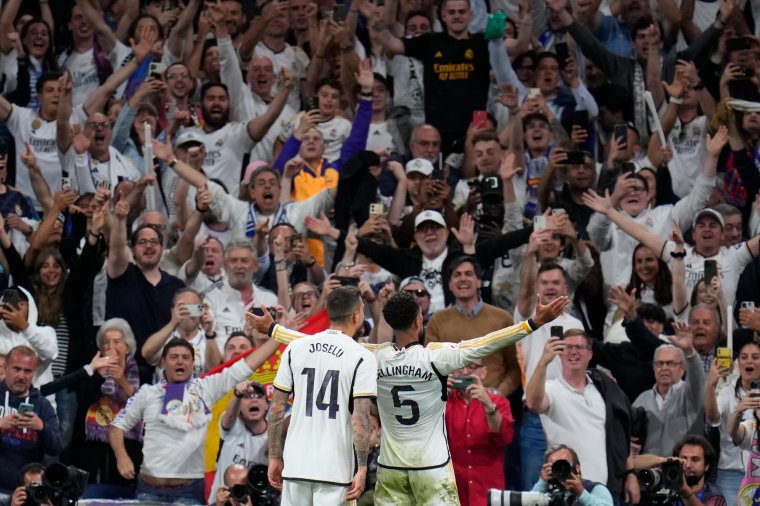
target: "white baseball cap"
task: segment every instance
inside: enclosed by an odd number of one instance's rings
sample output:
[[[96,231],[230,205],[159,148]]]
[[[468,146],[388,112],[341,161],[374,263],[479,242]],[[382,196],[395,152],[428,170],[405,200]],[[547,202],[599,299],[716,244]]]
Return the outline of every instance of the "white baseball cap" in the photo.
[[[188,143],[194,143],[203,144],[203,141],[200,135],[194,132],[190,131],[185,131],[179,135],[174,146],[179,147]]]
[[[433,172],[434,168],[431,162],[425,159],[421,158],[417,158],[412,160],[407,163],[405,169],[407,174],[414,172],[418,172],[426,176],[430,176]]]
[[[421,212],[416,216],[414,224],[415,226],[415,231],[423,222],[431,221],[436,223],[445,228],[447,226],[442,214],[437,211],[430,210],[426,210]]]

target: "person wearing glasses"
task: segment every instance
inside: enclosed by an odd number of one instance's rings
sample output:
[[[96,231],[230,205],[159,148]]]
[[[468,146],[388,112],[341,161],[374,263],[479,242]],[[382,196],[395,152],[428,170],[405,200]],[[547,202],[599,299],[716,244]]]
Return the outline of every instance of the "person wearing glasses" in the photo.
[[[528,410],[540,415],[548,447],[563,444],[574,449],[583,463],[584,479],[606,484],[616,502],[639,503],[640,491],[635,474],[626,471],[633,469],[633,458],[630,451],[631,404],[613,379],[595,369],[588,368],[593,355],[591,337],[581,329],[571,329],[564,332],[563,337],[552,336],[545,344],[543,353],[527,385],[525,401]],[[562,367],[561,377],[547,380],[547,368],[559,356]]]
[[[220,420],[220,434],[223,441],[217,462],[217,468],[209,498],[217,498],[217,504],[225,504],[224,500],[220,501],[216,491],[226,489],[224,477],[227,469],[234,464],[241,464],[249,469],[255,465],[268,465],[267,451],[268,447],[267,425],[266,416],[269,404],[264,386],[256,382],[247,380],[237,384],[233,390],[234,394]]]
[[[511,413],[509,402],[497,391],[485,387],[483,383],[487,375],[488,370],[482,359],[477,359],[465,367],[454,372],[448,377],[449,391],[445,417],[447,433],[465,435],[465,437],[451,437],[449,443],[460,502],[463,506],[483,504],[486,500],[487,491],[492,488],[501,489],[504,484],[504,447],[512,441],[514,434],[514,420]]]
[[[106,292],[106,319],[118,317],[129,321],[140,350],[150,336],[166,325],[171,320],[172,302],[175,293],[186,286],[182,281],[159,268],[163,250],[163,233],[153,225],[143,224],[136,228],[127,241],[127,218],[130,206],[126,199],[121,199],[115,204],[112,228],[109,240],[109,249],[106,268],[108,280]],[[143,383],[149,381],[153,373],[153,367],[148,364],[140,353],[136,356],[140,371],[140,377]]]
[[[662,456],[668,456],[676,444],[685,434],[702,434],[704,429],[704,419],[703,414],[705,383],[705,374],[701,357],[694,347],[694,342],[690,326],[685,322],[677,322],[673,324],[676,335],[667,337],[672,344],[664,344],[656,349],[652,364],[655,377],[655,384],[653,388],[640,394],[633,404],[634,407],[642,407],[646,410],[648,423],[647,436],[642,452]]]

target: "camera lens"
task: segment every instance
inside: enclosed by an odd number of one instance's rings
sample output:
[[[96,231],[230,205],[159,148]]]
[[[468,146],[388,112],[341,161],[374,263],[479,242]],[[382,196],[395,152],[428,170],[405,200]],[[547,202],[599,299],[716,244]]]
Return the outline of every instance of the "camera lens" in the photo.
[[[566,460],[563,459],[555,461],[552,465],[551,470],[552,474],[552,478],[561,481],[567,480],[571,475],[571,471],[572,469],[570,463]]]

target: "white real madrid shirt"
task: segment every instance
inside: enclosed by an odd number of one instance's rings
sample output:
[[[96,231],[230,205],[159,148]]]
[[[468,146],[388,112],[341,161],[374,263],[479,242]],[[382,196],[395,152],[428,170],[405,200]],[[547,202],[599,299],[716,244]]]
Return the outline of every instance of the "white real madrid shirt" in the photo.
[[[325,147],[323,157],[329,161],[333,161],[339,158],[341,149],[343,144],[350,134],[352,123],[346,119],[338,116],[333,116],[330,120],[318,123],[315,127],[323,136]],[[298,126],[304,113],[299,112],[281,123],[281,127],[280,140],[285,143]]]
[[[283,455],[284,467],[282,475],[284,479],[299,479],[346,486],[351,483],[354,473],[353,433],[352,426],[353,399],[359,397],[375,397],[377,393],[377,365],[374,355],[342,332],[330,329],[312,336],[307,336],[291,343],[283,353],[281,363],[274,381],[274,388],[287,393],[296,392]]]
[[[223,127],[208,133],[201,127],[194,127],[186,130],[194,133],[200,136],[205,146],[206,154],[202,170],[209,179],[217,179],[223,182],[229,194],[234,195],[238,194],[242,171],[242,163],[244,155],[253,149],[255,142],[248,134],[247,123],[229,122]]]
[[[378,464],[383,467],[398,469],[427,469],[445,466],[450,459],[444,416],[447,397],[446,376],[479,358],[484,357],[529,335],[532,331],[528,323],[524,321],[515,325],[490,333],[485,336],[456,343],[431,343],[424,347],[414,344],[401,349],[390,343],[379,345],[365,344],[364,347],[374,353],[377,363],[377,400],[381,422],[381,446]],[[271,336],[280,342],[292,342],[288,347],[308,341],[310,337],[276,324]]]

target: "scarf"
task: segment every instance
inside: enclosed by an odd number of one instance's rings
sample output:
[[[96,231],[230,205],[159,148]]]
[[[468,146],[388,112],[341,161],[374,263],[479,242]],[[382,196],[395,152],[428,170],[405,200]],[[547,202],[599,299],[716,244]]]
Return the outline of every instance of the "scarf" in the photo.
[[[164,383],[165,394],[159,419],[168,426],[186,432],[196,428],[206,427],[213,416],[203,400],[198,394],[194,384],[194,379],[178,383]]]
[[[648,139],[647,107],[644,95],[646,87],[645,84],[644,70],[638,61],[634,61],[633,103],[634,109],[634,124],[640,135],[642,145],[647,145],[645,139]]]
[[[142,83],[148,76],[149,68],[150,64],[153,60],[152,56],[149,55],[132,75],[129,77],[124,95],[124,100],[129,100],[134,94]]]
[[[112,377],[108,376],[100,388],[102,395],[88,409],[85,422],[85,433],[88,440],[108,443],[108,428],[118,413],[126,404],[128,398],[125,392]],[[139,369],[133,356],[128,356],[124,375],[128,383],[135,389],[139,388]],[[142,423],[138,423],[134,428],[125,434],[125,438],[142,441]]]
[[[745,426],[745,430],[752,430],[753,432],[750,451],[745,473],[745,477],[741,481],[738,498],[736,504],[756,504],[755,499],[760,499],[760,465],[758,465],[760,455],[758,447],[757,427]]]
[[[97,36],[94,38],[93,53],[93,58],[98,76],[99,81],[102,85],[113,72],[113,68],[100,43]]]

